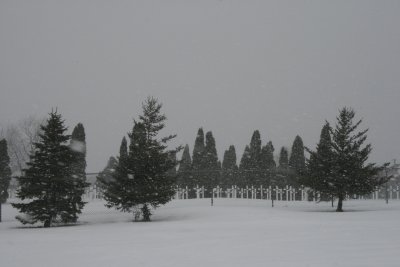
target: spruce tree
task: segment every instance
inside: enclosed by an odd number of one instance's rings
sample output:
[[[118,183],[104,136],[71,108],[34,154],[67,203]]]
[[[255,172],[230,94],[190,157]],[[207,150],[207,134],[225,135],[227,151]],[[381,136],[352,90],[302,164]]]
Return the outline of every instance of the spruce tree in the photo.
[[[237,184],[238,170],[236,154],[235,148],[232,144],[227,151],[225,151],[222,164],[222,170],[221,185],[225,188],[227,188]]]
[[[359,132],[355,132],[363,120],[354,123],[355,112],[351,109],[345,107],[340,111],[335,129],[332,133],[332,145],[334,157],[333,175],[330,181],[334,190],[334,194],[338,199],[337,211],[342,211],[342,202],[347,196],[368,194],[374,191],[376,187],[382,184],[385,180],[376,176],[384,167],[378,167],[373,163],[367,163],[369,155],[372,150],[371,144],[363,145],[367,138],[366,134],[368,129]]]
[[[11,179],[10,159],[8,153],[8,149],[7,142],[5,139],[1,139],[3,140],[0,140],[0,205],[6,202],[8,198],[8,189]]]
[[[355,112],[351,109],[346,107],[340,110],[335,129],[330,129],[329,125],[325,125],[321,134],[321,139],[316,152],[310,151],[309,174],[312,178],[305,181],[310,182],[307,184],[315,189],[338,199],[338,203],[336,211],[343,212],[343,201],[348,196],[369,194],[374,191],[376,187],[387,181],[386,178],[377,176],[387,164],[378,167],[375,163],[368,163],[368,158],[372,150],[371,144],[364,145],[367,138],[366,134],[368,130],[357,131],[357,129],[362,122],[362,119],[354,123]],[[330,137],[327,132],[331,133]]]
[[[159,132],[165,127],[166,116],[161,113],[162,104],[155,98],[150,97],[142,104],[143,114],[139,116],[139,121],[134,121],[134,125],[132,131],[129,135],[130,142],[128,155],[126,159],[120,155],[118,166],[113,176],[114,180],[106,184],[106,189],[104,195],[107,202],[107,207],[112,207],[125,212],[131,212],[140,209],[144,221],[150,221],[151,214],[150,206],[156,208],[170,201],[175,192],[174,186],[176,181],[174,177],[169,176],[168,172],[176,166],[177,162],[170,156],[174,153],[178,152],[180,148],[173,150],[167,150],[167,143],[176,136],[172,135],[159,139],[158,136]]]
[[[28,168],[24,170],[24,175],[18,178],[20,187],[17,192],[17,196],[24,202],[11,204],[22,213],[26,214],[28,217],[16,216],[23,224],[40,222],[44,223],[44,227],[49,227],[56,222],[75,222],[85,203],[82,201],[81,194],[85,184],[80,183],[74,175],[72,168],[73,163],[76,161],[75,155],[67,143],[70,139],[70,136],[65,134],[66,128],[60,114],[52,111],[46,125],[41,127],[40,141],[34,144],[35,148],[30,156],[30,160],[27,164]]]
[[[196,185],[200,186],[204,186],[202,183],[204,182],[205,166],[204,167],[205,157],[205,146],[204,133],[202,128],[199,128],[195,141],[193,152],[192,161],[192,165],[193,181]]]
[[[180,163],[179,162],[178,174],[178,178],[177,182],[178,186],[182,187],[182,188],[187,186],[191,189],[195,186],[193,182],[192,171],[191,173],[192,167],[192,162],[188,145],[186,145],[183,151],[183,152]]]
[[[213,136],[211,131],[210,131],[206,133],[206,141],[204,153],[204,167],[205,173],[203,185],[208,189],[208,191],[207,195],[210,196],[212,188],[213,188],[219,184],[220,169],[220,165],[218,161],[218,159],[215,140]]]

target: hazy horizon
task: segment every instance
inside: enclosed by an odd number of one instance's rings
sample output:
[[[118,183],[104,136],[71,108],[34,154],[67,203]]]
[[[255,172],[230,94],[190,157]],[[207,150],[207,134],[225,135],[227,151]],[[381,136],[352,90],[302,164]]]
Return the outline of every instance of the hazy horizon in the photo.
[[[57,106],[71,132],[77,122],[82,122],[86,130],[88,172],[98,172],[104,168],[109,157],[117,155],[121,139],[133,127],[133,120],[141,113],[141,104],[149,95],[158,98],[168,119],[165,134],[174,133],[179,134],[172,145],[189,144],[191,152],[198,128],[214,132],[220,161],[229,145],[235,144],[238,162],[255,129],[260,130],[263,144],[272,140],[276,155],[282,145],[290,148],[296,135],[300,135],[306,146],[314,148],[326,119],[333,124],[340,108],[347,106],[356,110],[356,119],[364,119],[360,129],[370,128],[367,141],[374,146],[370,159],[380,163],[400,159],[399,123],[400,109],[400,1],[231,1],[219,0],[191,1],[69,1],[57,2],[40,0],[36,1],[0,1],[0,128],[31,115],[44,116]]]

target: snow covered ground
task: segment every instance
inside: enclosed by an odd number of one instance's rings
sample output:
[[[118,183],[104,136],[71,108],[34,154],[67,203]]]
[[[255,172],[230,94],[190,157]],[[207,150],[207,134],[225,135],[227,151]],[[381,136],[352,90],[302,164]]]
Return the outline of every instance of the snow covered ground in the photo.
[[[211,207],[209,198],[199,200],[175,200],[154,212],[153,221],[148,223],[132,222],[132,215],[106,209],[101,201],[89,203],[80,219],[80,225],[45,229],[23,227],[14,218],[17,212],[8,205],[3,205],[3,223],[0,223],[0,266],[141,266],[159,267],[202,266],[246,266],[250,267],[263,266],[353,266],[400,266],[400,202],[393,201],[386,205],[383,200],[377,201],[348,201],[344,203],[344,209],[349,212],[335,213],[329,203],[279,202],[271,209],[270,202],[261,200],[223,199],[215,199],[215,206]]]

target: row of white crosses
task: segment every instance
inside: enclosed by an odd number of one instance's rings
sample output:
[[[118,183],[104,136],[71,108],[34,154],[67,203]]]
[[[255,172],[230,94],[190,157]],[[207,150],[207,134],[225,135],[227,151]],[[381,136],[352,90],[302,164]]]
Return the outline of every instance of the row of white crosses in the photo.
[[[279,188],[278,186],[272,187],[266,187],[261,186],[257,188],[253,186],[248,186],[241,188],[233,186],[224,190],[222,187],[217,186],[216,188],[213,188],[213,198],[235,198],[258,199],[265,199],[270,200],[272,199],[280,201],[284,200],[287,201],[293,201],[298,200],[304,201],[308,200],[308,190],[304,187],[297,189],[291,186],[287,186],[284,188]],[[176,192],[175,199],[188,199],[190,190],[194,190],[196,198],[204,198],[207,189],[203,186],[196,186],[195,188],[191,189],[186,186],[185,188],[177,188]],[[400,199],[400,186],[388,186],[389,199]],[[379,199],[380,193],[385,192],[385,188],[377,188],[372,194],[372,199]],[[369,198],[366,196],[360,196],[354,195],[353,198],[365,199]],[[318,200],[320,196],[318,192],[317,197]],[[313,198],[314,202],[316,199]]]
[[[284,188],[272,187],[270,186],[265,188],[261,186],[257,188],[253,186],[249,187],[241,188],[234,186],[225,190],[221,187],[218,186],[213,189],[214,198],[239,198],[262,199],[271,200],[272,196],[276,200],[280,200],[293,201],[299,199],[303,201],[308,199],[307,188],[301,188],[297,189],[288,185]],[[183,188],[177,188],[176,192],[175,199],[188,199],[190,190],[194,190],[196,198],[204,198],[207,188],[196,186],[195,188],[191,189],[187,187]],[[86,189],[85,196],[86,200],[101,199],[102,197],[102,191],[95,183]],[[385,188],[381,188],[377,187],[375,191],[369,197],[365,196],[358,196],[354,195],[353,198],[367,199],[368,198],[375,200],[385,198]],[[395,199],[400,199],[400,185],[392,186],[392,185],[387,188],[388,192],[388,198],[392,200]],[[8,189],[9,198],[15,198],[15,190]]]
[[[212,189],[214,198],[219,198],[223,197],[230,198],[262,199],[270,200],[274,197],[274,200],[281,200],[292,201],[296,200],[296,196],[300,193],[300,200],[307,200],[308,196],[307,191],[304,187],[298,190],[291,186],[287,186],[284,188],[274,187],[270,186],[265,188],[266,187],[260,186],[259,188],[246,186],[245,188],[240,188],[236,186],[233,186],[224,190],[222,187],[217,186],[217,187]],[[191,189],[186,186],[185,188],[177,188],[175,199],[189,199],[189,193]],[[201,187],[197,186],[191,190],[195,191],[196,198],[204,198],[207,189],[203,186]]]

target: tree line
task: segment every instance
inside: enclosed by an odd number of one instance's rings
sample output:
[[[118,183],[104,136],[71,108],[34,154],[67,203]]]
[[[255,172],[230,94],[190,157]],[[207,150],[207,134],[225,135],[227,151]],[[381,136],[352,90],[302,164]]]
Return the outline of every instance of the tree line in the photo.
[[[361,120],[354,122],[355,113],[352,109],[344,108],[340,111],[334,128],[327,122],[322,129],[319,143],[315,150],[304,147],[301,137],[296,135],[290,154],[284,146],[280,150],[278,164],[274,160],[274,147],[271,141],[262,146],[259,130],[254,131],[249,144],[245,149],[238,167],[236,152],[233,144],[225,151],[222,163],[218,160],[215,140],[210,130],[206,135],[201,127],[196,137],[193,152],[191,157],[188,144],[184,148],[181,160],[176,160],[176,155],[182,148],[168,149],[168,142],[177,136],[171,135],[160,138],[159,133],[165,126],[166,117],[161,111],[162,105],[156,98],[150,97],[142,104],[142,113],[133,124],[132,131],[122,139],[119,156],[115,158],[111,157],[104,171],[99,174],[98,181],[102,188],[107,207],[132,213],[137,220],[140,216],[146,221],[150,220],[152,210],[170,201],[175,192],[176,185],[184,187],[204,186],[210,189],[217,186],[226,187],[234,185],[242,186],[277,185],[303,185],[309,187],[311,191],[318,192],[322,200],[338,199],[337,211],[342,211],[342,203],[346,196],[368,194],[389,179],[378,174],[388,165],[378,166],[367,161],[372,149],[370,144],[364,144],[367,138],[367,130],[358,131]],[[40,126],[40,132],[29,154],[29,160],[18,179],[17,197],[22,201],[11,204],[23,214],[16,218],[24,224],[42,222],[45,228],[58,223],[75,223],[85,204],[82,197],[87,186],[86,177],[86,138],[83,124],[78,124],[70,135],[66,134],[67,129],[61,116],[57,111],[52,111],[45,123]],[[11,176],[10,159],[6,142],[4,138],[0,143],[0,204],[7,200],[7,191]],[[304,156],[305,149],[310,155],[309,160]],[[212,190],[207,190],[207,198]]]
[[[204,136],[204,131],[200,127],[196,137],[192,157],[190,154],[190,149],[188,145],[185,146],[177,172],[177,185],[184,188],[185,187],[193,188],[197,186],[204,186],[207,188],[212,188],[218,186],[224,188],[228,188],[232,186],[237,186],[241,187],[245,186],[276,185],[288,185],[299,186],[299,177],[305,172],[306,166],[306,162],[303,142],[301,136],[296,136],[293,143],[290,155],[287,148],[283,147],[280,150],[278,164],[275,162],[273,142],[269,141],[263,147],[259,131],[255,130],[250,140],[250,144],[246,146],[238,166],[237,162],[237,158],[235,146],[231,145],[224,153],[222,163],[218,159],[216,147],[216,143],[211,131],[207,132]]]

